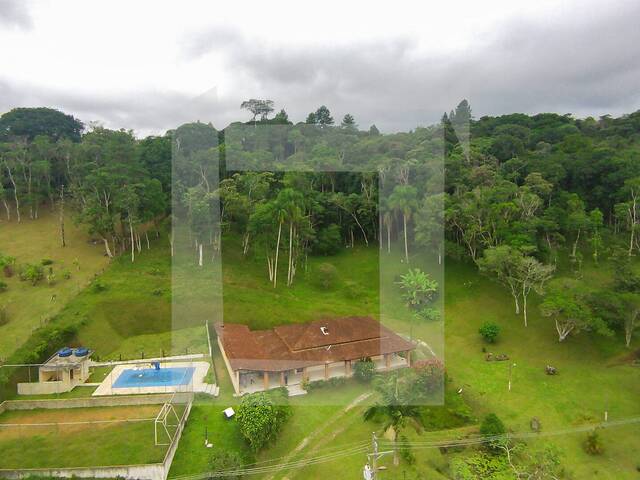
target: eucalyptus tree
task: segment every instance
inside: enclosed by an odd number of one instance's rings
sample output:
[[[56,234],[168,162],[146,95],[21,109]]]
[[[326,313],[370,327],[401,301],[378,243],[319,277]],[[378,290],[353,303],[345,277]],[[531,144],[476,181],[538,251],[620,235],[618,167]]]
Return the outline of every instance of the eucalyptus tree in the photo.
[[[438,264],[442,264],[444,241],[445,207],[444,208],[445,197],[444,193],[432,195],[425,195],[420,205],[415,214],[415,243],[429,250],[434,250],[437,252]]]
[[[623,186],[620,190],[619,195],[624,201],[615,205],[616,214],[618,218],[624,219],[629,233],[628,254],[630,257],[637,246],[636,231],[640,222],[640,205],[638,204],[640,200],[640,177],[635,177],[625,181]]]
[[[563,341],[571,334],[575,334],[586,330],[605,335],[611,335],[611,330],[604,320],[594,313],[588,301],[588,292],[584,285],[577,281],[569,279],[561,279],[550,285],[549,290],[544,300],[540,305],[541,314],[546,317],[551,318],[554,322],[559,342]]]

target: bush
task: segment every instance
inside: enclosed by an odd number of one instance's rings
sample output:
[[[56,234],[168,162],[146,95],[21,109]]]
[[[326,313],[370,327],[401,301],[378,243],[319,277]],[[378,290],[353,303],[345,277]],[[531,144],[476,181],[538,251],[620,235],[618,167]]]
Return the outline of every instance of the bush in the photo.
[[[20,281],[28,281],[34,286],[42,280],[44,276],[44,271],[41,265],[27,264],[22,266],[20,274]]]
[[[337,270],[335,266],[329,263],[323,263],[319,265],[317,275],[317,281],[320,286],[325,289],[331,288],[335,283],[338,274]]]
[[[15,264],[15,258],[7,255],[2,255],[4,254],[0,253],[0,267],[7,267],[12,265]]]
[[[346,298],[351,299],[356,299],[362,297],[364,293],[362,286],[357,282],[350,280],[344,282],[342,290]]]
[[[98,280],[94,280],[91,286],[91,291],[94,293],[100,293],[105,291],[108,290],[108,285]]]
[[[3,281],[0,281],[0,293],[6,291],[8,287],[7,283]]]
[[[242,434],[248,442],[254,452],[258,451],[268,443],[274,439],[292,412],[287,404],[274,402],[274,397],[264,392],[257,393],[243,396],[237,414],[237,420]]]
[[[308,381],[303,382],[302,388],[308,392],[311,392],[315,390],[322,389],[328,387],[337,387],[346,384],[347,378],[345,377],[332,377],[327,380]]]
[[[506,429],[502,421],[498,418],[496,414],[490,413],[484,417],[480,427],[480,434],[486,437],[491,437],[499,435],[506,433]],[[498,440],[492,440],[488,445],[490,449],[497,449]]]
[[[340,227],[335,224],[330,224],[325,228],[318,231],[312,247],[314,252],[323,255],[331,255],[336,253],[340,250],[341,238]]]
[[[224,450],[217,447],[213,449],[209,462],[209,468],[211,472],[218,472],[231,471],[241,469],[243,464],[240,456],[237,452],[229,450]],[[236,475],[231,474],[229,475],[219,474],[216,478],[224,480],[234,480],[238,478]]]
[[[44,266],[48,266],[53,264],[54,262],[53,260],[45,258],[41,260],[41,265]]]
[[[375,364],[369,358],[364,360],[360,360],[354,363],[353,368],[353,374],[355,378],[359,381],[364,382],[370,382],[375,375]]]
[[[479,333],[487,343],[495,343],[496,340],[500,332],[500,327],[496,324],[492,322],[486,322],[479,328]]]
[[[62,272],[62,277],[66,280],[72,279],[71,278],[71,272],[67,269]]]
[[[599,455],[604,452],[604,448],[600,437],[597,431],[598,430],[594,430],[588,434],[584,444],[584,451],[590,455]]]
[[[8,278],[12,277],[14,275],[14,271],[12,266],[10,265],[6,265],[2,267],[4,276]]]

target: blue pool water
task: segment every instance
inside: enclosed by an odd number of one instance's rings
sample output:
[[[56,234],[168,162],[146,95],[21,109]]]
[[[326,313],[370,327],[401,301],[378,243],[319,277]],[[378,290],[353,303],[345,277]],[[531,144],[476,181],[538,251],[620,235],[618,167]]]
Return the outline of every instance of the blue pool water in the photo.
[[[184,385],[190,383],[195,369],[194,367],[171,367],[173,368],[147,369],[127,369],[123,371],[113,385],[113,388],[157,387],[158,386],[171,386]]]

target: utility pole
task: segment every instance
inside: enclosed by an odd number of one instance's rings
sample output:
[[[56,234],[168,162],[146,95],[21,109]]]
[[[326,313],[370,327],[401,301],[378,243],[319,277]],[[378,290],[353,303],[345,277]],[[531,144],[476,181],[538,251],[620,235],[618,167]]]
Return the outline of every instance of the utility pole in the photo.
[[[512,383],[512,371],[513,367],[516,367],[516,365],[517,364],[513,363],[509,365],[509,376],[508,385],[508,389],[509,393],[511,391]]]
[[[365,480],[378,480],[378,472],[381,471],[386,470],[386,467],[382,466],[378,467],[377,463],[378,459],[384,455],[393,452],[391,451],[379,452],[378,447],[378,442],[377,437],[375,431],[372,435],[372,447],[373,453],[368,454],[369,462],[365,466],[363,470],[363,476]]]

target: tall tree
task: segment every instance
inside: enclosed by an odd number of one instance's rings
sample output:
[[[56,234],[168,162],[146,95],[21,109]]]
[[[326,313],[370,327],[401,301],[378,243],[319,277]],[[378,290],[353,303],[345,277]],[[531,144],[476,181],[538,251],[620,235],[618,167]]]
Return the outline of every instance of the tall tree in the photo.
[[[335,122],[329,110],[326,106],[322,105],[316,110],[315,115],[316,122],[323,127],[332,125]]]
[[[417,204],[417,191],[414,187],[407,185],[397,185],[394,189],[388,199],[389,206],[401,213],[403,224],[404,248],[405,256],[405,260],[407,264],[409,263],[408,244],[408,222],[416,208]]]

